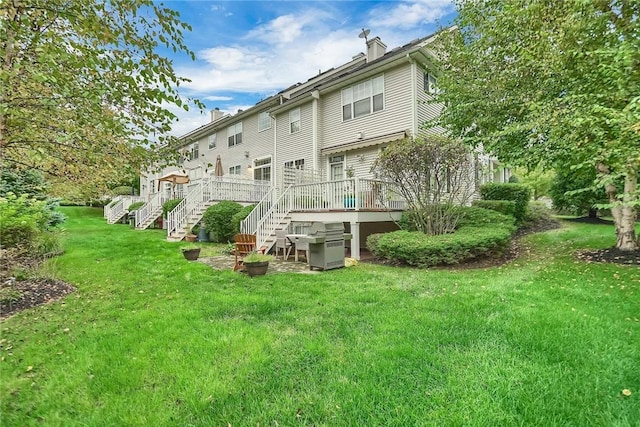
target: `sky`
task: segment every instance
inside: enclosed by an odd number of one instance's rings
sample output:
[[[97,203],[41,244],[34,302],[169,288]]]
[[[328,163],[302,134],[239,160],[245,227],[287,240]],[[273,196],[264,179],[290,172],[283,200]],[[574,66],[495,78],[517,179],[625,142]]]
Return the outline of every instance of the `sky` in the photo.
[[[452,0],[411,0],[367,1],[345,0],[333,1],[305,0],[257,1],[163,0],[164,5],[178,11],[182,20],[192,26],[192,31],[185,33],[185,43],[197,55],[194,62],[186,55],[165,54],[171,58],[177,74],[192,81],[180,86],[181,96],[199,98],[208,108],[204,113],[193,107],[189,112],[176,108],[171,110],[180,118],[171,131],[173,135],[181,136],[210,121],[209,109],[218,108],[226,113],[236,113],[238,109],[246,109],[260,101],[298,82],[303,82],[317,74],[350,61],[353,56],[366,50],[365,40],[357,36],[365,29],[370,30],[368,38],[380,37],[389,50],[433,33],[441,26],[451,25],[456,12]]]

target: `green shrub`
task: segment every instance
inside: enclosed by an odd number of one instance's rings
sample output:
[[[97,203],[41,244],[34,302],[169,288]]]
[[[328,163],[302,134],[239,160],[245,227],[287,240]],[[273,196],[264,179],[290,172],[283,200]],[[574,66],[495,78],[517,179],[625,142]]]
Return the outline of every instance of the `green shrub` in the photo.
[[[32,201],[25,195],[18,198],[14,194],[10,194],[5,198],[0,199],[0,233],[2,237],[0,244],[3,248],[18,247],[26,249],[30,246],[38,232],[44,228],[45,220],[42,210],[43,202],[38,202]]]
[[[252,204],[247,206],[242,207],[238,212],[234,214],[231,221],[232,221],[233,228],[236,233],[240,232],[240,225],[243,220],[252,212],[256,205]]]
[[[141,208],[145,203],[146,202],[138,201],[140,202],[135,202],[130,205],[128,209],[129,212],[132,212],[137,210]]]
[[[544,202],[531,202],[528,206],[526,211],[523,225],[526,227],[534,227],[540,224],[551,223],[558,221],[553,217],[553,211],[549,208],[548,208]]]
[[[177,198],[179,199],[172,199],[165,202],[162,206],[162,212],[163,218],[167,218],[168,213],[172,211],[183,199],[181,198]]]
[[[509,200],[515,202],[514,216],[519,224],[523,221],[527,206],[531,197],[531,189],[525,185],[513,183],[504,183],[500,184],[494,183],[490,183],[480,186],[480,192],[483,200]]]
[[[432,236],[420,232],[403,230],[390,233],[378,234],[373,234],[367,237],[367,248],[376,256],[418,267],[428,267],[437,265],[454,264],[480,256],[503,252],[507,246],[515,229],[513,217],[491,210],[475,207],[458,207],[460,217],[458,229],[453,233]]]
[[[242,209],[242,205],[236,202],[230,201],[222,201],[210,207],[205,211],[202,219],[202,223],[207,231],[214,233],[216,241],[222,243],[230,241],[235,233],[234,225],[231,220],[236,213],[237,213]]]
[[[475,207],[491,210],[507,215],[515,217],[515,209],[516,205],[514,201],[508,200],[476,200],[471,204]]]
[[[486,227],[497,227],[514,228],[514,217],[512,216],[505,215],[496,211],[477,207],[459,207],[462,213],[462,214],[458,223],[458,229],[465,227],[477,227],[481,228]]]
[[[115,195],[132,195],[132,187],[130,186],[120,186],[112,189],[111,192]]]
[[[384,234],[372,235],[367,239],[367,246],[374,255],[413,266],[420,267],[429,267],[438,265],[455,264],[483,255],[502,253],[509,244],[513,229],[501,227],[489,228],[463,227],[454,233],[434,236],[430,236],[420,232],[410,232],[402,230]]]

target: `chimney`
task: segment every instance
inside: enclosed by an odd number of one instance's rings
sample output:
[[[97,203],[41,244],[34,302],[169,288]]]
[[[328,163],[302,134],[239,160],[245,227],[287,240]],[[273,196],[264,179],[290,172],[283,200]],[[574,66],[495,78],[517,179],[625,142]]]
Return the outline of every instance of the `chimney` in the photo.
[[[376,36],[376,37],[372,39],[367,41],[367,63],[375,60],[383,56],[386,52],[387,46],[382,42],[380,38]]]
[[[224,116],[224,113],[220,111],[218,107],[214,108],[216,109],[211,110],[211,122],[214,122]]]

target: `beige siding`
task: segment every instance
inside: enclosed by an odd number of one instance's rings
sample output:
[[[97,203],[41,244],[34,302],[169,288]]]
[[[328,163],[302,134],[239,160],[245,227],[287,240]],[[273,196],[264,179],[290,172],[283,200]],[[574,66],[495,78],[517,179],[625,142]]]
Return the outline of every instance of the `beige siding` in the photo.
[[[422,132],[431,133],[444,133],[444,129],[441,127],[435,127],[427,130],[421,129],[422,126],[426,121],[431,120],[437,117],[442,109],[442,104],[435,104],[431,103],[432,97],[430,94],[425,91],[424,78],[424,74],[428,71],[420,67],[416,67],[416,76],[418,107],[418,133]]]
[[[300,106],[300,131],[295,133],[290,133],[289,116],[289,111],[285,111],[277,116],[277,169],[282,168],[285,162],[304,159],[305,165],[305,169],[313,169],[312,161],[313,157],[313,125],[312,102]]]
[[[408,62],[398,67],[384,72],[384,110],[342,122],[342,109],[341,92],[342,88],[322,97],[321,120],[322,126],[320,134],[320,144],[321,148],[358,140],[357,134],[363,131],[365,139],[404,130],[411,130],[413,121],[412,114],[412,94],[410,72],[410,66]]]

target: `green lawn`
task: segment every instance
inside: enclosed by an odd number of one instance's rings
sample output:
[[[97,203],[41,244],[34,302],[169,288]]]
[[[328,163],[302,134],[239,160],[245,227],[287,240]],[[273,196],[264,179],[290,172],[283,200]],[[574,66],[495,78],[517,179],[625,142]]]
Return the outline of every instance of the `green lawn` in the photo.
[[[45,266],[48,273],[77,285],[79,291],[60,301],[19,314],[1,323],[0,396],[3,426],[294,426],[298,425],[331,426],[640,426],[640,270],[636,267],[579,263],[571,254],[577,249],[612,246],[615,236],[611,226],[572,225],[524,239],[531,250],[505,266],[475,270],[420,270],[360,264],[355,267],[310,275],[282,273],[253,278],[228,271],[214,271],[203,264],[184,261],[177,244],[165,242],[162,230],[135,231],[124,225],[106,225],[100,210],[67,207],[66,253]]]

